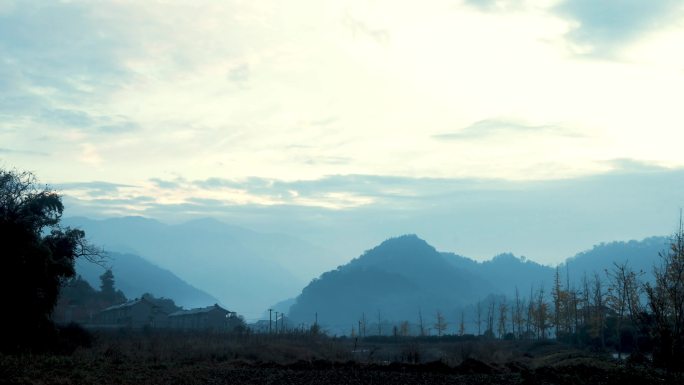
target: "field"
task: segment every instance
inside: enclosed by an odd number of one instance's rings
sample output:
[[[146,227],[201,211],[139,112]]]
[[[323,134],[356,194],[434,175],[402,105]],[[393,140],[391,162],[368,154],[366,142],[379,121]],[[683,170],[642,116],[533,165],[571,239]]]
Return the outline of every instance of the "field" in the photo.
[[[549,341],[504,341],[468,340],[456,338],[414,338],[370,337],[362,340],[303,335],[255,335],[195,334],[154,332],[113,331],[95,333],[91,347],[80,347],[69,353],[0,355],[0,379],[7,384],[403,384],[646,384],[666,384],[683,383],[684,376],[651,368],[646,364],[612,359],[609,355],[585,351]]]

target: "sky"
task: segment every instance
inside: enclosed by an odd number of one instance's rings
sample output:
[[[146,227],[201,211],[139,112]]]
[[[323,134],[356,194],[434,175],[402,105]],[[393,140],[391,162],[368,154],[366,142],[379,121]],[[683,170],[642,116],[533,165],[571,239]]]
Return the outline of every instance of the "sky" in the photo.
[[[0,1],[0,168],[29,170],[64,194],[68,214],[96,217],[143,215],[174,223],[198,216],[210,216],[257,230],[291,233],[335,250],[346,260],[397,233],[417,233],[439,248],[483,259],[508,250],[551,265],[598,242],[668,234],[675,228],[682,202],[684,119],[681,105],[684,95],[684,3],[678,0],[434,0],[426,2],[373,0],[343,1]]]

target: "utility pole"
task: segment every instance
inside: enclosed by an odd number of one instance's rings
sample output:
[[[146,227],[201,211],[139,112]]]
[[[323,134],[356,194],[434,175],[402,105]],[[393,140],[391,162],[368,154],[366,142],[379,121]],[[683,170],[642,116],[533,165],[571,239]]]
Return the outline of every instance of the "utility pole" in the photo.
[[[271,334],[272,330],[272,313],[273,309],[268,309],[269,311],[269,334]]]
[[[378,335],[381,336],[382,334],[382,327],[381,322],[382,322],[381,318],[381,314],[379,309],[378,311]]]
[[[366,312],[362,313],[362,317],[363,323],[362,321],[363,327],[363,336],[365,339],[366,335],[366,320],[365,313]]]
[[[276,322],[275,327],[276,325],[275,329],[276,335],[278,332],[278,316],[279,312],[277,311],[275,311],[275,320]]]

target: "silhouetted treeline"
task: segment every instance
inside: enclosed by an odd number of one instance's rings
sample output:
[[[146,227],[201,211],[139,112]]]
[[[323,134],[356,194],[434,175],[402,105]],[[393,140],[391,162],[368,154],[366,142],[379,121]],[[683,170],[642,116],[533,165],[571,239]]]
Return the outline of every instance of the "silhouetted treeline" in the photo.
[[[11,351],[27,349],[42,349],[57,337],[58,332],[51,321],[50,316],[56,303],[62,283],[74,276],[74,260],[79,257],[95,259],[99,258],[99,251],[88,244],[83,231],[59,226],[64,207],[60,196],[54,191],[39,184],[34,176],[29,172],[8,171],[0,169],[0,248],[3,266],[0,270],[0,291],[4,296],[3,306],[5,310],[0,318],[0,350]]]

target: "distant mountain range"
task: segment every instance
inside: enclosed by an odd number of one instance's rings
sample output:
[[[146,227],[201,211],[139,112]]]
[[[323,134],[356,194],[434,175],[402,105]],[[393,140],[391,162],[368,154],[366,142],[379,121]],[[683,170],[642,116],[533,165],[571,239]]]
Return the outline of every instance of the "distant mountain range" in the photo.
[[[112,263],[118,287],[129,297],[136,297],[146,292],[171,298],[186,308],[218,302],[250,319],[260,318],[269,307],[281,312],[287,309],[293,321],[311,323],[317,313],[321,324],[343,325],[345,331],[364,314],[370,318],[388,320],[415,320],[419,311],[431,315],[438,309],[453,319],[490,295],[512,297],[516,288],[526,297],[531,287],[549,290],[556,269],[510,254],[502,254],[482,263],[454,253],[440,252],[413,234],[390,239],[344,265],[330,271],[336,257],[329,251],[289,236],[256,232],[209,219],[198,220],[176,225],[167,225],[147,218],[127,217],[102,220],[66,218],[63,224],[83,228],[92,242],[103,247],[113,255]],[[639,241],[603,243],[569,258],[558,266],[562,278],[569,277],[572,284],[578,285],[585,273],[591,277],[595,271],[603,275],[614,263],[627,261],[635,270],[650,273],[658,260],[658,253],[668,248],[668,238],[652,237]],[[78,271],[96,288],[99,284],[100,267],[79,262]],[[325,270],[330,270],[306,285],[308,281]]]
[[[177,305],[187,308],[202,307],[221,302],[209,294],[190,285],[168,270],[159,267],[136,255],[107,252],[106,267],[111,268],[115,279],[115,287],[120,290],[130,299],[139,298],[146,293],[152,294],[156,297],[172,298]],[[80,259],[76,263],[76,271],[94,288],[99,288],[101,282],[99,277],[104,273],[105,267]]]
[[[492,295],[512,298],[517,287],[521,296],[527,296],[531,287],[537,288],[545,286],[548,294],[555,275],[555,268],[543,265],[508,254],[502,254],[488,261],[480,262],[451,253],[440,253],[426,242],[414,235],[406,235],[388,240],[345,265],[325,273],[305,287],[290,309],[289,316],[296,322],[310,322],[316,313],[321,324],[333,331],[347,331],[364,316],[371,320],[396,321],[408,320],[415,323],[419,311],[431,320],[439,309],[450,319],[454,329],[461,310],[467,311],[472,319],[473,305]],[[558,267],[563,281],[570,276],[570,285],[577,285],[585,274],[591,277],[595,271],[605,278],[605,270],[612,268],[614,262],[621,263],[627,261],[632,268],[650,273],[654,265],[658,262],[659,252],[667,248],[668,240],[663,237],[653,237],[640,241],[618,242],[602,244],[568,259]]]
[[[106,251],[138,255],[158,266],[169,270],[191,285],[207,292],[219,299],[222,304],[250,318],[258,318],[268,306],[285,298],[296,296],[307,281],[336,265],[332,252],[287,235],[259,233],[211,219],[201,219],[175,225],[169,225],[150,219],[139,217],[129,217],[95,220],[80,217],[64,218],[63,224],[84,229],[88,238],[92,243],[104,247]]]

